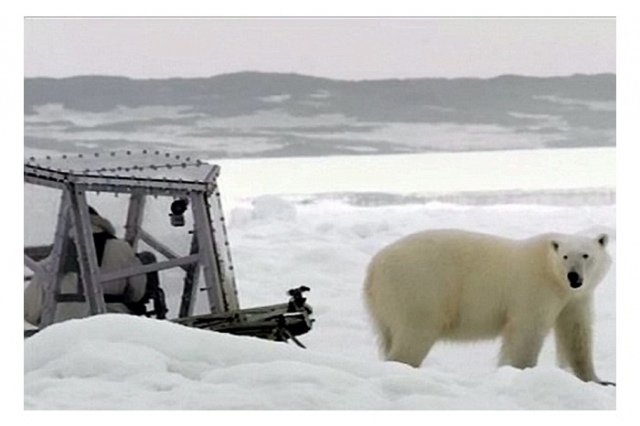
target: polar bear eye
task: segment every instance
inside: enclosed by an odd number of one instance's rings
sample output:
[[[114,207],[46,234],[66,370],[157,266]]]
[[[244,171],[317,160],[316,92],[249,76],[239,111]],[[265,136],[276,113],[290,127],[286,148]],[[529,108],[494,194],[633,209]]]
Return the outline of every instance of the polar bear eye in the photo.
[[[581,256],[585,259],[588,259],[589,257],[589,255],[587,254],[583,254],[583,256]]]
[[[569,256],[565,255],[564,254],[563,259],[567,260],[565,259],[568,259],[568,257]]]

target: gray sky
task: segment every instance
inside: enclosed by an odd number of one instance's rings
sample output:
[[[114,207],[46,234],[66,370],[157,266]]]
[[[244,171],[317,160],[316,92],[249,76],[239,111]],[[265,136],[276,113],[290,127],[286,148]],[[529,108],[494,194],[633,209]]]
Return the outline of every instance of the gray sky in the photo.
[[[503,74],[517,74],[539,76],[616,72],[615,19],[535,19],[531,18],[387,19],[281,19],[107,19],[97,18],[41,19],[25,19],[25,76],[61,77],[86,74],[120,75],[135,78],[200,77],[240,71],[290,72],[324,77],[355,80],[363,79],[427,77],[490,77]]]

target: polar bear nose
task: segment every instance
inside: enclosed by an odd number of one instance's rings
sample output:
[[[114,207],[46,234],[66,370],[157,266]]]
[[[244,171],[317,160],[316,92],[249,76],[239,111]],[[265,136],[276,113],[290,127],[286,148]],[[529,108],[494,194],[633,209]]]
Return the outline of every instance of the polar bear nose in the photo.
[[[567,278],[569,281],[571,289],[572,288],[579,288],[582,284],[582,280],[580,276],[577,272],[573,271],[572,271],[568,273]]]

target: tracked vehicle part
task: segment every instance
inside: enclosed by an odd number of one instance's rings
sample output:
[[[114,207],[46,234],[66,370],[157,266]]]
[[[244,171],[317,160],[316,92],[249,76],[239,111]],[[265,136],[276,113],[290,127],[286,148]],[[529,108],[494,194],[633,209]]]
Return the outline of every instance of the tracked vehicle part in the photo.
[[[174,322],[191,327],[238,335],[248,335],[276,341],[287,341],[291,339],[299,346],[303,346],[295,337],[306,333],[311,330],[313,321],[311,317],[312,308],[306,304],[306,299],[302,297],[302,291],[310,291],[306,286],[288,291],[291,298],[288,303],[226,312],[219,314],[208,314],[175,319]]]

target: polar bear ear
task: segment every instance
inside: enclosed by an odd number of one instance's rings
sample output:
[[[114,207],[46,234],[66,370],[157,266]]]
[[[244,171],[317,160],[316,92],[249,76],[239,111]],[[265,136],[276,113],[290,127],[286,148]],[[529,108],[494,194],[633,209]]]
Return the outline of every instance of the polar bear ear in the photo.
[[[551,241],[551,245],[554,251],[558,251],[559,249],[559,243],[553,240]]]
[[[607,246],[609,240],[609,236],[606,234],[602,234],[597,237],[597,241],[603,248]]]

